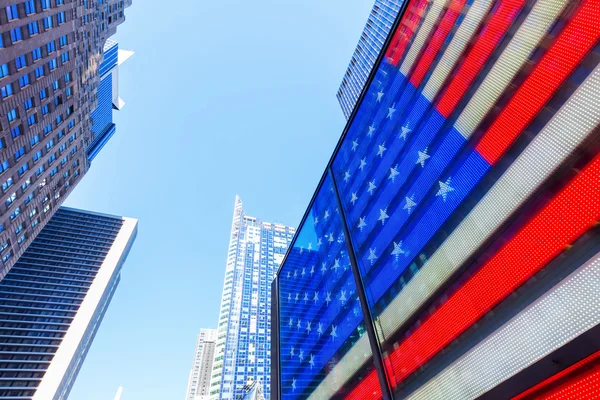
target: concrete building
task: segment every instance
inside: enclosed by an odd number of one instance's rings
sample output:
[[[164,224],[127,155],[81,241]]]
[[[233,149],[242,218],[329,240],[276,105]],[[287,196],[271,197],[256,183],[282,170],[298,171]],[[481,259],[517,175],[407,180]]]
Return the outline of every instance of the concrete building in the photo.
[[[186,394],[186,400],[208,400],[209,396],[210,381],[214,357],[217,335],[217,329],[203,329],[200,330],[197,339],[193,364],[190,372]]]
[[[0,199],[0,240],[2,244],[0,278],[4,276],[28,247],[89,168],[98,147],[93,127],[92,111],[102,105],[97,93],[102,83],[100,69],[104,60],[103,51],[107,38],[115,33],[118,25],[125,20],[124,9],[131,4],[131,0],[78,1],[70,0],[30,0],[10,2],[3,0],[0,12]],[[36,218],[31,220],[27,217],[36,208],[38,212]]]
[[[262,382],[265,398],[269,400],[270,386],[271,348],[270,340],[271,330],[271,295],[270,286],[276,272],[282,261],[295,232],[294,228],[275,223],[265,222],[245,214],[240,198],[236,195],[231,233],[228,251],[218,326],[218,332],[210,391],[211,399],[236,399],[246,394],[247,385],[255,381]]]
[[[0,399],[63,400],[67,398],[121,277],[121,270],[135,239],[138,220],[61,207],[54,215],[14,266],[0,282],[0,347],[2,355],[0,362]]]

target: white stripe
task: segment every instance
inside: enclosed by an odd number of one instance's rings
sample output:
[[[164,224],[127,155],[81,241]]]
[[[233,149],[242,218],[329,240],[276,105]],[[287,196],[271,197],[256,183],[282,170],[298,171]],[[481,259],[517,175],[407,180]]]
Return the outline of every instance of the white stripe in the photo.
[[[545,36],[547,32],[568,2],[567,0],[540,0],[535,5],[527,17],[490,71],[457,120],[455,126],[459,133],[467,139],[471,136],[477,127],[499,98]]]
[[[453,400],[473,399],[480,396],[600,323],[600,253],[593,258],[500,328],[412,394],[408,399],[440,399]]]
[[[444,83],[455,66],[458,60],[463,53],[493,2],[492,0],[483,0],[479,1],[474,1],[447,48],[423,90],[424,97],[431,103],[439,92]]]
[[[570,155],[594,130],[600,123],[600,76],[600,66],[597,67],[498,181],[404,288],[383,311],[377,320],[382,337],[390,336],[476,251],[529,197]],[[319,393],[335,393],[345,382],[341,382],[344,376],[346,380],[361,367],[351,358],[343,357],[333,370],[321,383],[311,398],[318,399]],[[358,353],[370,348],[366,334],[353,347],[359,347]],[[343,369],[347,376],[336,372],[337,368]],[[336,375],[338,384],[334,384],[333,378],[329,379],[331,375]],[[350,369],[346,364],[354,365]]]
[[[435,24],[443,10],[447,6],[448,0],[434,0],[406,56],[401,66],[400,71],[404,76],[407,76],[412,68],[417,57],[419,55]]]

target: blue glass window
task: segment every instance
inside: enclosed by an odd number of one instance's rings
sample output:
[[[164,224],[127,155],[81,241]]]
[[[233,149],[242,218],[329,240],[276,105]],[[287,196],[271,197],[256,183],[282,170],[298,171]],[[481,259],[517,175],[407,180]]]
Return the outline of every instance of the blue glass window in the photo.
[[[61,60],[63,64],[69,61],[69,54],[68,52],[61,54]]]
[[[24,105],[25,109],[28,110],[32,108],[33,106],[33,98],[29,98],[25,100]]]
[[[30,84],[29,76],[27,73],[19,78],[19,83],[21,88],[22,88]]]
[[[19,18],[17,5],[15,4],[11,5],[6,7],[6,11],[7,19],[10,21]]]
[[[15,160],[19,160],[25,153],[25,148],[23,147],[21,147],[15,152],[14,157],[15,155]]]
[[[42,58],[42,55],[41,48],[38,47],[38,48],[32,50],[32,58],[34,62]]]
[[[36,171],[36,176],[40,177],[39,176],[45,171],[45,166],[43,165],[41,165]]]
[[[39,29],[38,24],[37,22],[32,22],[27,25],[28,29],[29,36],[33,36],[39,33]]]
[[[35,113],[27,118],[28,126],[31,126],[37,123],[37,118]]]
[[[44,76],[45,76],[44,66],[39,66],[41,67],[37,67],[34,72],[35,72],[35,76],[37,80],[38,79]]]
[[[56,156],[57,155],[53,154],[49,157],[48,161],[48,165],[50,165],[56,160]]]
[[[63,121],[63,119],[62,115],[58,115],[56,118],[56,126],[60,125]]]
[[[0,162],[0,173],[4,172],[5,171],[9,168],[9,164],[8,160],[7,160]]]
[[[19,224],[16,228],[14,233],[18,235],[23,229],[23,224]],[[13,194],[14,198],[12,200],[9,204],[7,199],[7,205],[12,204],[12,201],[16,200],[16,194]]]
[[[65,82],[69,82],[71,79],[71,73],[69,72],[64,75],[64,80]]]
[[[11,109],[7,114],[7,118],[9,122],[15,121],[18,117],[18,113],[17,109]]]
[[[16,138],[21,135],[21,131],[20,126],[19,124],[11,129],[11,135],[13,139]]]
[[[53,23],[52,16],[49,16],[43,19],[45,30],[49,29],[53,27]]]
[[[50,0],[41,0],[41,4],[42,10],[44,10],[50,8],[51,6]]]
[[[58,167],[56,167],[52,169],[50,173],[50,177],[54,177],[52,176],[56,175],[57,171],[58,171],[57,168]]]
[[[39,143],[40,139],[38,134],[35,135],[35,136],[31,138],[30,142],[30,146],[33,147]]]
[[[4,64],[0,66],[0,78],[2,78],[9,75],[9,71],[8,66],[7,64]]]
[[[12,42],[13,43],[15,43],[22,40],[22,31],[21,27],[19,27],[10,30],[10,34]]]
[[[57,60],[55,59],[51,59],[48,64],[50,71],[51,71],[57,68]]]
[[[5,264],[11,257],[12,255],[12,253],[13,252],[9,251],[7,253],[2,256],[2,259]]]
[[[53,125],[49,124],[44,127],[44,134],[45,136],[51,132],[52,130],[52,126]]]
[[[2,183],[2,190],[4,194],[13,184],[14,183],[12,177],[9,177],[6,181]]]
[[[42,150],[38,151],[33,155],[33,160],[35,164],[42,156],[42,152],[40,151]]]
[[[0,89],[1,94],[3,99],[13,94],[13,87],[11,83],[8,84]]]
[[[59,153],[61,153],[66,150],[67,146],[66,142],[65,144],[64,142],[59,148]]]
[[[72,121],[69,121],[68,126],[68,130],[72,129],[75,125],[75,121],[74,120],[70,120]]]
[[[40,100],[42,100],[48,97],[48,90],[49,89],[45,88],[40,91]]]
[[[4,48],[3,36],[4,35],[0,34],[0,48]]]
[[[68,44],[68,39],[67,35],[64,35],[59,38],[59,45],[61,48],[67,46]]]
[[[28,163],[26,163],[20,167],[18,171],[20,178],[27,170],[28,172],[29,167]]]
[[[52,148],[54,145],[54,139],[51,139],[46,145],[46,149],[48,150]]]
[[[66,21],[65,17],[65,13],[64,11],[57,13],[57,17],[58,25],[59,25],[65,22]]]
[[[53,41],[49,42],[48,42],[46,46],[47,46],[47,51],[48,53],[52,53],[52,52],[56,51],[56,49],[55,42]]]
[[[60,81],[56,80],[52,83],[52,87],[54,91],[57,91],[59,88],[59,82]]]
[[[66,88],[65,93],[67,98],[70,98],[72,95],[72,89],[73,88],[70,87]]]
[[[17,217],[20,213],[20,207],[18,207],[11,213],[10,218],[10,220],[12,220]],[[20,241],[19,243],[21,243]]]
[[[35,0],[27,0],[25,3],[25,7],[27,15],[36,13]]]
[[[43,106],[42,107],[41,109],[42,115],[45,115],[49,113],[49,105],[47,104]]]
[[[23,68],[27,66],[25,55],[19,55],[15,60],[15,64],[17,69],[19,69]]]

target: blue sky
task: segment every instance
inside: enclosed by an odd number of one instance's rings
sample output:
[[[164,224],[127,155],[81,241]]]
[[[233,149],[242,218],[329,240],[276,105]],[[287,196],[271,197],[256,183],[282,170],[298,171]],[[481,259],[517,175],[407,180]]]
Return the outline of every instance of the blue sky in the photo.
[[[112,400],[119,385],[124,385],[123,400],[183,400],[197,333],[201,327],[216,327],[234,199],[239,194],[249,215],[294,226],[298,224],[345,124],[335,94],[371,8],[373,0],[179,0],[175,2],[136,0],[126,12],[127,19],[115,37],[122,47],[137,52],[120,70],[120,93],[127,105],[116,117],[117,133],[94,162],[90,171],[65,204],[69,206],[139,218],[139,235],[124,269],[121,283],[71,393],[70,400]]]

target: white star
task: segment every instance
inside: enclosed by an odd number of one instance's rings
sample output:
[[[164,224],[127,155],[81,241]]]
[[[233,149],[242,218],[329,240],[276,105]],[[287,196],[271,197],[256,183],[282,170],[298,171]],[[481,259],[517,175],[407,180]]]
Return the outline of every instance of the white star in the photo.
[[[294,378],[293,377],[292,386],[293,391],[297,390],[296,389],[296,379]]]
[[[289,323],[288,325],[290,326],[288,327],[292,327],[293,325],[293,318],[290,318]]]
[[[326,220],[328,219],[330,215],[328,210],[326,210],[324,214],[324,215],[323,219]]]
[[[387,214],[387,208],[385,209],[380,209],[380,216],[378,220],[382,222],[382,225],[384,225],[386,219],[390,218],[389,217]]]
[[[299,318],[297,324],[297,329],[299,330],[301,327],[301,321]]]
[[[384,94],[384,93],[380,91],[380,92],[377,93],[377,102],[380,102]]]
[[[309,332],[311,332],[311,322],[307,322],[307,325],[306,330]]]
[[[312,250],[312,242],[309,242],[308,246],[307,247],[308,250]]]
[[[446,182],[443,182],[439,181],[440,190],[436,193],[436,196],[442,196],[444,202],[446,201],[448,193],[454,191],[455,189],[450,186],[451,180],[451,178],[448,178]]]
[[[425,161],[431,157],[427,154],[428,149],[426,147],[425,150],[423,152],[419,151],[418,152],[418,160],[417,158],[416,164],[419,164],[424,168]]]
[[[312,265],[311,268],[310,272],[311,276],[314,274],[315,270],[315,265]]]
[[[319,237],[317,243],[317,248],[319,248],[322,244],[322,239],[323,238]]]
[[[366,134],[370,137],[372,137],[373,134],[376,129],[375,127],[371,125],[368,129],[369,129],[368,133]]]
[[[316,306],[316,303],[319,299],[318,292],[314,292],[314,296],[313,300],[315,303]]]
[[[318,326],[317,331],[319,338],[323,332],[323,325],[322,323],[318,323]]]
[[[306,275],[305,268],[305,267],[302,268],[301,276],[304,277],[305,273]]]
[[[327,270],[326,265],[327,264],[323,262],[322,264],[321,271],[323,275]]]
[[[342,304],[344,304],[347,300],[346,295],[346,291],[344,290],[341,291],[340,299],[339,299]]]
[[[328,306],[331,301],[331,293],[329,292],[327,292],[325,302],[326,300],[326,302]]]
[[[395,256],[396,260],[397,260],[399,255],[404,254],[405,254],[405,251],[401,248],[402,244],[402,241],[398,242],[400,243],[393,242],[394,248],[394,249],[391,254]]]
[[[315,355],[311,354],[310,355],[309,365],[311,366],[311,370],[314,365],[315,364],[314,360],[314,356]]]
[[[393,104],[392,107],[391,107],[388,109],[388,113],[387,118],[391,119],[393,115],[396,110],[394,107],[395,107],[395,104]]]
[[[364,158],[360,160],[360,164],[359,168],[362,172],[364,168],[367,165],[366,158]]]
[[[354,205],[356,201],[357,199],[358,201],[358,198],[356,194],[357,193],[352,193],[350,203],[351,201],[352,205]]]
[[[331,243],[334,241],[334,233],[332,232],[329,236],[328,240],[330,244]]]
[[[337,271],[340,266],[339,261],[340,260],[336,258],[334,262],[334,264],[332,268],[333,269],[337,272]]]
[[[407,210],[409,215],[414,207],[417,205],[415,201],[414,203],[414,194],[411,198],[407,197],[405,198],[406,202],[405,207],[404,205],[403,209]]]
[[[315,217],[314,220],[314,225],[317,225],[319,221],[318,217]]]
[[[303,352],[304,354],[303,350],[300,350],[299,353],[299,357],[300,361],[303,361],[304,360],[304,356]]]
[[[294,274],[293,277],[296,278],[297,278],[297,270],[294,270]]]
[[[309,293],[305,292],[303,300],[304,300],[305,304],[307,304],[305,303],[309,300],[308,296],[308,294]]]
[[[355,139],[352,143],[352,149],[350,150],[355,151],[358,146],[358,143]]]
[[[332,325],[331,330],[330,337],[331,335],[333,341],[337,336],[337,327],[334,325]]]
[[[369,252],[369,257],[368,255],[367,260],[371,261],[371,263],[372,265],[377,258],[376,251],[376,249],[371,249],[370,247]]]
[[[404,139],[405,140],[407,139],[407,135],[413,131],[407,127],[409,126],[406,126],[401,128],[402,134],[401,132],[400,137]]]
[[[295,351],[294,347],[291,347],[290,354],[291,357],[295,355]]]
[[[344,180],[343,178],[344,182],[348,182],[348,180],[349,180],[351,176],[349,172],[350,171],[346,171],[345,173]]]
[[[291,293],[289,293],[288,296],[288,303],[291,302]]]
[[[375,184],[375,180],[369,182],[367,192],[372,195],[374,190],[377,186]]]
[[[383,153],[387,150],[385,147],[385,142],[382,143],[382,144],[378,146],[379,148],[379,150],[377,154],[378,155],[379,155],[381,159],[383,157]]]
[[[299,298],[299,294],[297,293],[296,292],[295,299],[295,304],[297,302]]]
[[[364,227],[367,225],[366,222],[366,217],[361,217],[363,218],[359,218],[359,222],[357,227],[361,230],[362,233]]]
[[[390,168],[390,174],[388,178],[389,179],[391,179],[393,183],[394,182],[395,178],[399,173],[396,168],[397,168],[397,164],[395,167]]]
[[[291,275],[290,276],[290,271],[288,271],[287,274],[287,278],[289,279]]]

